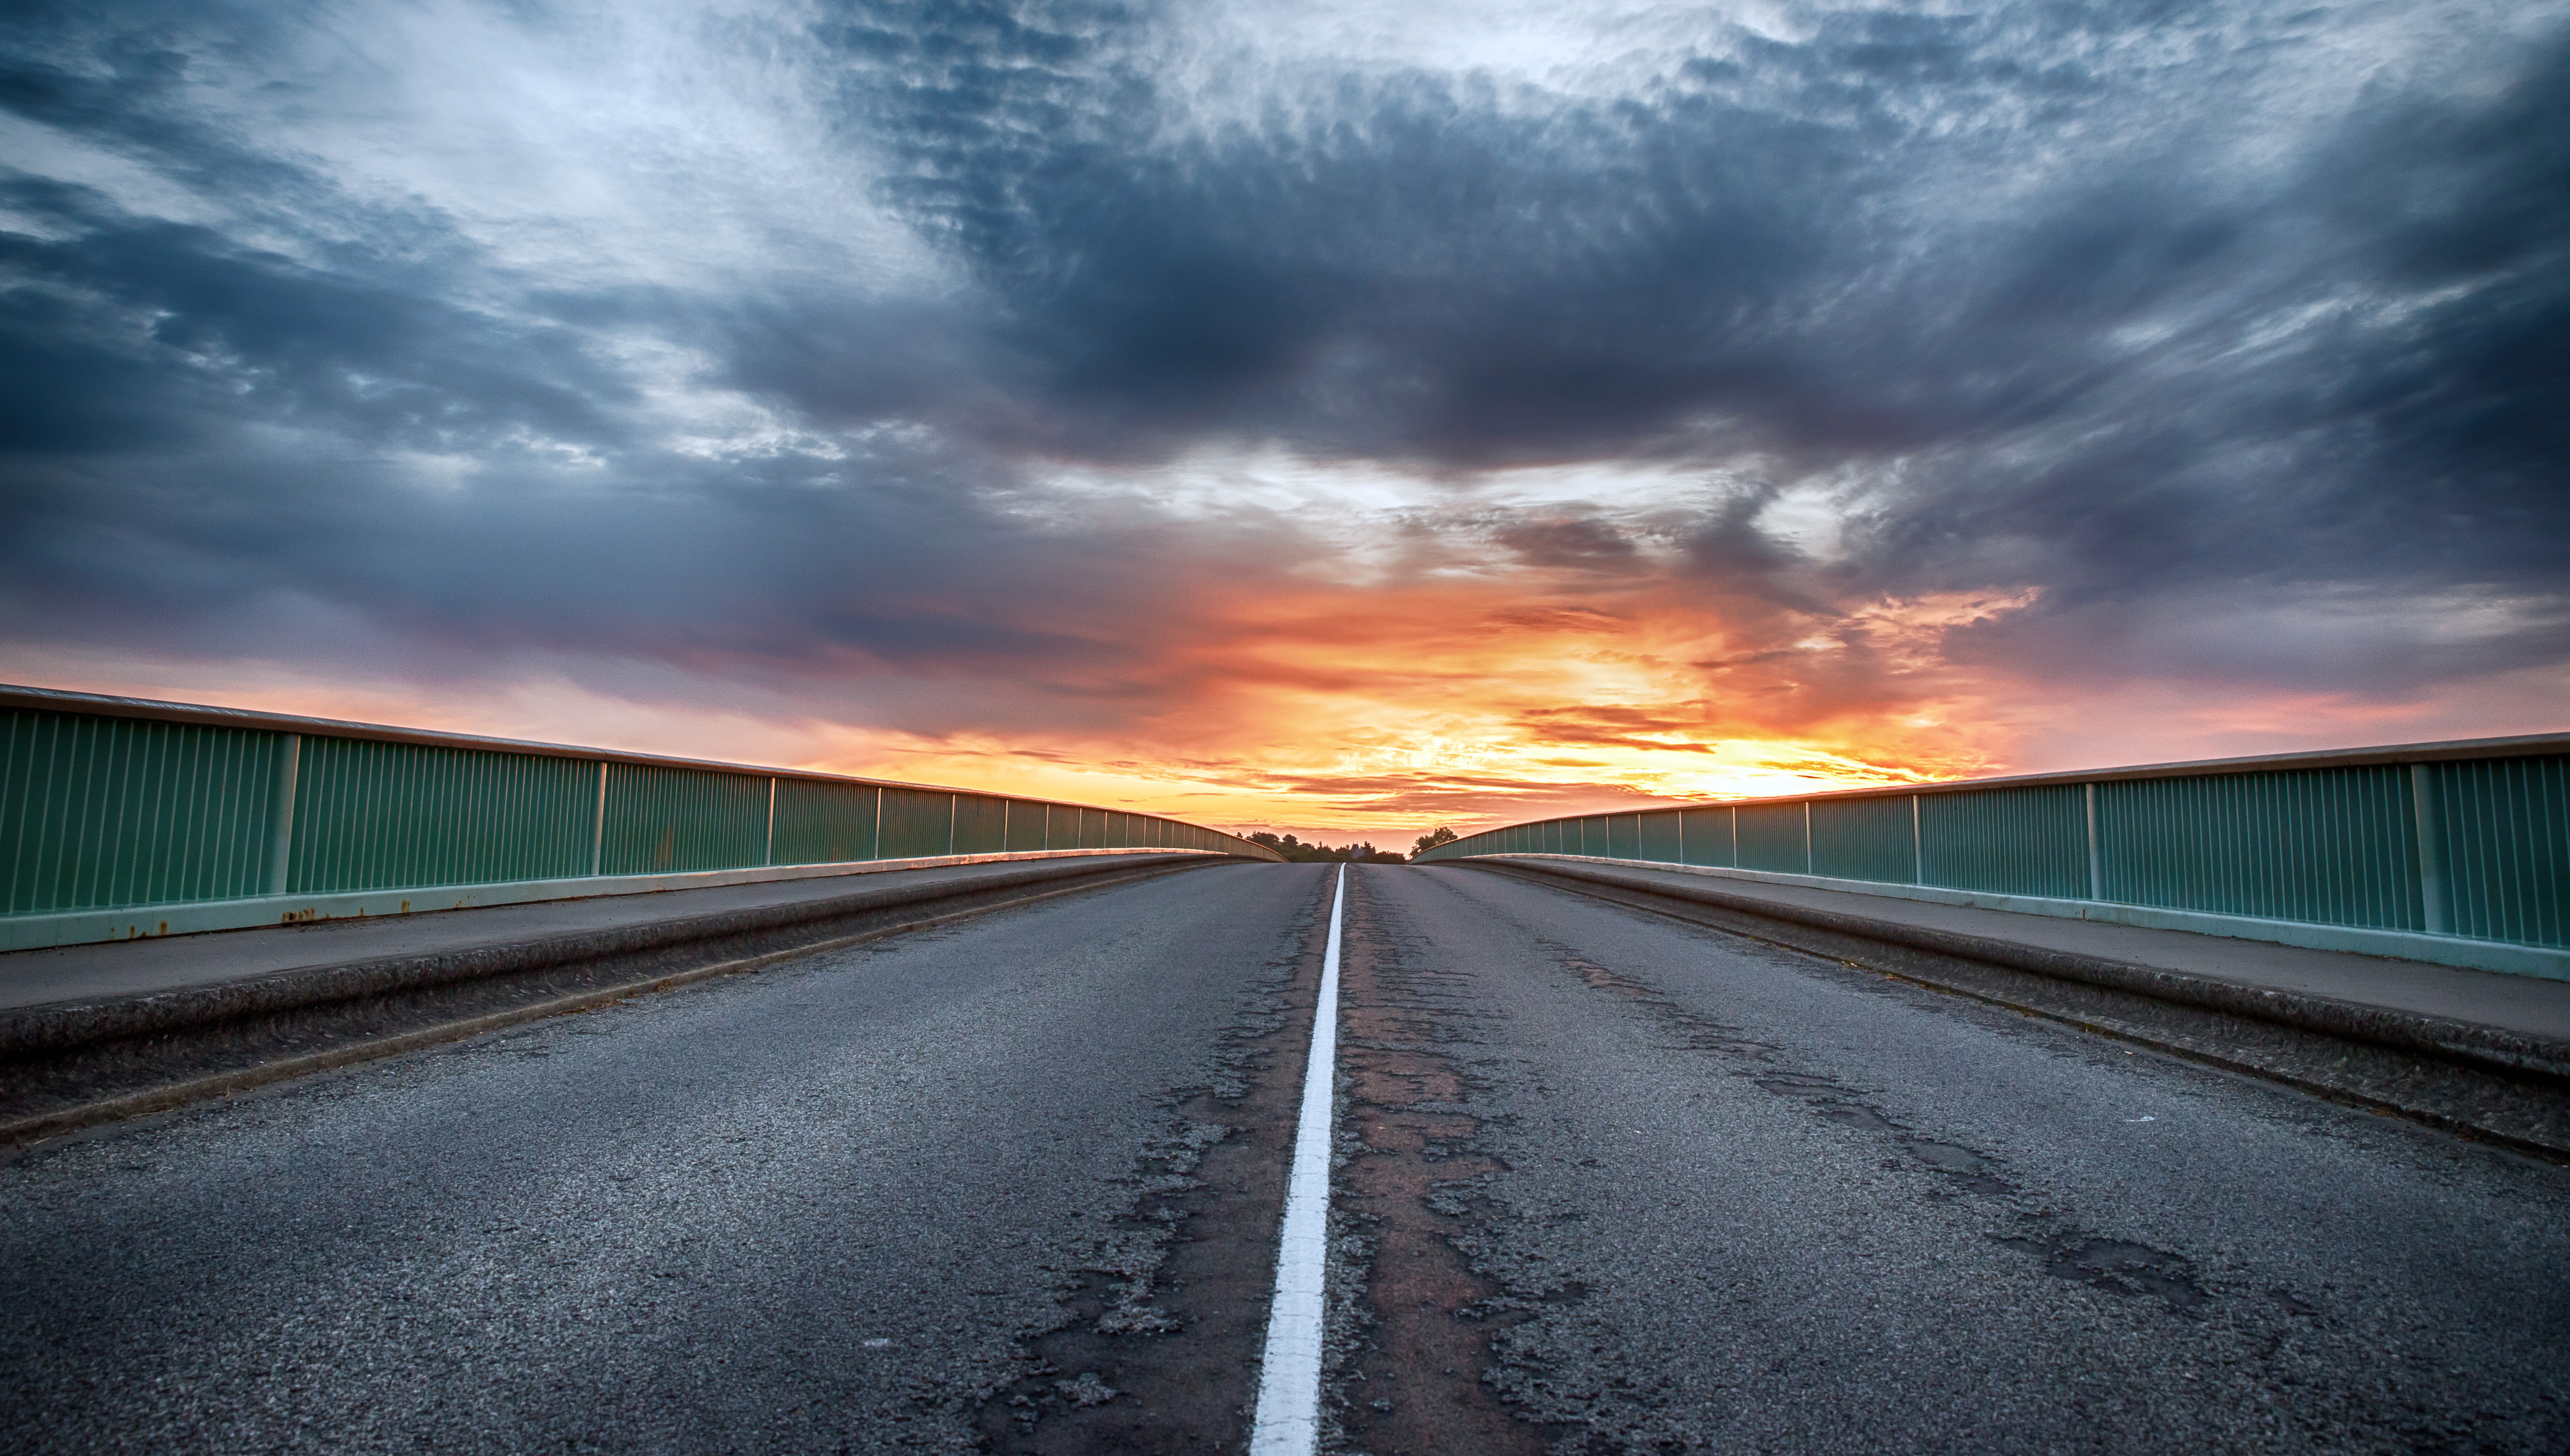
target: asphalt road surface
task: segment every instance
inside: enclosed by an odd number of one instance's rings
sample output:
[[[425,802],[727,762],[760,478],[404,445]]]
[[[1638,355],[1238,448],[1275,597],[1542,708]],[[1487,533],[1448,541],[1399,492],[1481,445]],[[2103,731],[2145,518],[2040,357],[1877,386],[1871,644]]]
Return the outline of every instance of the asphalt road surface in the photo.
[[[1243,1446],[1330,884],[1327,868],[1237,864],[1067,897],[40,1147],[0,1170],[0,1407],[8,1450],[1212,1451]],[[1366,867],[1351,874],[1343,982],[1328,1446],[1365,1452],[2570,1450],[2570,1173],[2435,1132],[1724,933],[1470,869]]]

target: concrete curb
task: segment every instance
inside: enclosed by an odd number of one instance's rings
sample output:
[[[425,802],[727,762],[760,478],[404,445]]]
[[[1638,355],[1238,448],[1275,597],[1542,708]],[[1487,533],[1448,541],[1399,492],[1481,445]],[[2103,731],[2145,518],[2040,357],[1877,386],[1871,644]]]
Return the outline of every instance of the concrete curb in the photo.
[[[2269,991],[2156,967],[1757,900],[1588,868],[1480,859],[1462,865],[1665,915],[2226,1070],[2241,1073],[2557,1161],[2570,1161],[2570,1086],[2561,1074],[2566,1050],[2552,1038],[2316,995]]]
[[[0,1060],[29,1060],[109,1042],[176,1033],[214,1024],[583,962],[671,950],[708,941],[787,932],[819,922],[970,896],[1148,869],[1223,862],[1198,855],[1094,857],[1037,862],[989,875],[910,885],[877,883],[826,899],[653,920],[451,951],[391,956],[334,965],[302,967],[215,984],[82,1001],[64,1001],[0,1012]]]
[[[2570,1085],[2570,1041],[2443,1017],[2358,1003],[2309,993],[2256,987],[2130,962],[1852,914],[1786,905],[1583,866],[1502,862],[1473,868],[1501,868],[1599,884],[2014,969],[2402,1051]]]
[[[752,955],[732,958],[640,980],[576,992],[531,1004],[140,1090],[0,1122],[0,1148],[10,1148],[105,1124],[176,1109],[203,1100],[478,1036],[533,1021],[582,1011],[711,978],[750,971],[780,961],[832,950],[1077,892],[1087,886],[1075,883],[955,911],[907,920]],[[1215,861],[1190,857],[1152,857],[1145,867],[1128,858],[1113,868],[1116,881],[1154,878]],[[913,904],[935,905],[938,898],[922,897]],[[1078,875],[1049,878],[1077,881],[1094,877]]]

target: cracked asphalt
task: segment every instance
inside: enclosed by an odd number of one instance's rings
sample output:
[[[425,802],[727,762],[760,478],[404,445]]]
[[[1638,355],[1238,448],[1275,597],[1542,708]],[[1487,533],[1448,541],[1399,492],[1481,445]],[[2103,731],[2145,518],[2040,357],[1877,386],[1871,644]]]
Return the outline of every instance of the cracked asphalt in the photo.
[[[1507,1412],[1517,1449],[1574,1452],[2562,1451],[2570,1442],[2570,1176],[2563,1169],[1817,957],[1505,877],[1436,866],[1353,876],[1345,982],[1342,1242],[1352,1272],[1402,1250],[1402,1281],[1345,1305],[1334,1406],[1342,1447],[1382,1453],[1460,1449],[1444,1433]],[[1479,1328],[1478,1360],[1453,1358],[1455,1326]],[[1411,1352],[1445,1350],[1432,1371]]]
[[[1234,864],[1066,897],[38,1147],[0,1168],[0,1388],[10,1451],[1209,1451],[1242,1449],[1332,869]],[[1455,867],[1360,867],[1348,877],[1326,1445],[1337,1452],[2562,1451],[2570,1439],[2570,1171],[1823,959],[1544,886]]]
[[[1160,1277],[1180,1193],[1206,1206],[1257,1200],[1255,1187],[1193,1187],[1276,1042],[1303,1047],[1282,999],[1317,960],[1323,876],[1239,863],[1065,897],[285,1086],[33,1151],[0,1168],[0,1442],[11,1452],[968,1450],[1042,1435],[1048,1417],[1106,1410],[1155,1419],[1172,1444],[1234,1443],[1257,1347],[1236,1332],[1224,1375],[1171,1392],[1136,1392],[1110,1368],[1050,1366],[1039,1348],[1077,1321],[1144,1344],[1167,1322]],[[1272,1253],[1239,1240],[1253,1284],[1272,1278]],[[1281,1193],[1248,1221],[1272,1229]]]

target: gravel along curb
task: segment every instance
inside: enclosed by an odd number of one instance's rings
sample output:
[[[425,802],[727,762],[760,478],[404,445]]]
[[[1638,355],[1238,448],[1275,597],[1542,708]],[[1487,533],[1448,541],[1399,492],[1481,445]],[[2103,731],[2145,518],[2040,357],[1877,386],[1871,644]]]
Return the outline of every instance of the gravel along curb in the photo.
[[[1035,862],[991,875],[922,885],[881,884],[818,900],[661,919],[477,947],[293,969],[207,986],[23,1008],[0,1014],[0,1146],[12,1145],[522,1023],[1054,897],[1226,862],[1198,854]],[[375,1010],[402,1003],[411,1024],[387,1032]],[[514,986],[521,992],[494,1008],[475,1004]],[[285,1044],[319,1047],[272,1055],[280,1026]],[[567,977],[572,988],[544,995]]]
[[[1536,881],[1784,945],[2230,1068],[2554,1157],[2570,1157],[2570,1042],[2536,1034],[2301,992],[2245,985],[2148,965],[1838,911],[1786,905],[1589,866],[1462,861],[1456,866]]]

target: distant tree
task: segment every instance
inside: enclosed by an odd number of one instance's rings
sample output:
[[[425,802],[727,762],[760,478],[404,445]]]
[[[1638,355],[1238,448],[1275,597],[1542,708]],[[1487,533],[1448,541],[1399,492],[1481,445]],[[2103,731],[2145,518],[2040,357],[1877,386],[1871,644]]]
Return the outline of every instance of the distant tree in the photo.
[[[1309,863],[1337,861],[1340,857],[1338,853],[1316,843],[1305,844],[1292,834],[1286,834],[1278,840],[1275,847],[1291,863]]]
[[[1461,837],[1450,828],[1441,826],[1430,834],[1420,837],[1414,844],[1413,856],[1417,857],[1439,847],[1456,842]]]
[[[1291,863],[1368,863],[1405,864],[1407,859],[1397,852],[1376,849],[1369,843],[1356,843],[1339,848],[1316,842],[1305,843],[1292,834],[1277,836],[1263,834],[1250,836],[1253,840],[1275,850]]]

